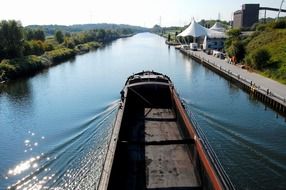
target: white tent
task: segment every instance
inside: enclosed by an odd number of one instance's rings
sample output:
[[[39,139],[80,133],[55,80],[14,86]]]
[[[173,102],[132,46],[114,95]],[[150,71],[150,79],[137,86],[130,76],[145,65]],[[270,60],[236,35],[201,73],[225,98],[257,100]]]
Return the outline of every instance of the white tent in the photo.
[[[226,38],[226,36],[224,32],[217,31],[215,30],[211,30],[206,28],[195,22],[195,20],[194,19],[191,23],[184,31],[177,35],[178,36],[184,37],[188,36],[192,36],[196,38],[197,37],[206,36],[210,38]]]
[[[220,32],[225,32],[226,30],[223,26],[223,24],[219,22],[217,22],[209,29],[212,30]]]
[[[212,38],[227,38],[226,34],[223,32],[221,32],[213,30],[207,29],[207,37]]]
[[[206,36],[207,34],[206,28],[205,28],[197,23],[196,23],[194,19],[191,23],[184,31],[177,35],[178,36],[184,37],[189,36],[198,37],[202,36]]]

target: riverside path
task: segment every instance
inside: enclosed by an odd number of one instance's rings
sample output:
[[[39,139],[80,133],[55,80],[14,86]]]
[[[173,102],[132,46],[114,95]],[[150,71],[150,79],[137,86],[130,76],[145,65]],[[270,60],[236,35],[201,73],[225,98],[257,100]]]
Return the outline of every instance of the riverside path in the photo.
[[[286,85],[282,84],[278,82],[253,72],[243,69],[237,65],[230,64],[225,60],[220,59],[212,55],[209,55],[202,51],[196,51],[186,50],[181,48],[180,50],[185,54],[191,57],[199,60],[207,66],[219,71],[225,75],[238,81],[249,87],[250,90],[257,92],[265,98],[273,101],[279,104],[274,106],[272,105],[274,107],[281,107],[277,109],[280,111],[285,112],[286,108]]]

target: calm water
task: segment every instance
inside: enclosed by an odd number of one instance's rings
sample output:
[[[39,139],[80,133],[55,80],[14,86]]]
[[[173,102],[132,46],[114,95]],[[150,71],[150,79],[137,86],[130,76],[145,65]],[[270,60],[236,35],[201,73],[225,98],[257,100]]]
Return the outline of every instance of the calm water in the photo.
[[[110,133],[118,105],[119,93],[130,74],[144,70],[155,70],[166,74],[171,77],[181,97],[187,102],[187,106],[196,114],[198,122],[210,141],[224,167],[237,189],[286,189],[286,126],[285,119],[280,117],[276,118],[276,113],[269,109],[265,110],[265,106],[229,82],[193,61],[185,57],[173,48],[168,48],[164,43],[164,39],[153,34],[143,33],[130,38],[120,39],[105,47],[81,56],[77,56],[75,60],[61,64],[30,78],[16,81],[0,87],[0,189],[93,189],[97,185]]]

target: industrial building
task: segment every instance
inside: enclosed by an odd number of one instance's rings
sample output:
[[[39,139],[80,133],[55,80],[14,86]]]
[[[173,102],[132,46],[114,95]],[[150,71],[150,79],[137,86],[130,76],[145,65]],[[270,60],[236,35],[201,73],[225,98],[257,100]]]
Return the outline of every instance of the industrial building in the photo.
[[[242,7],[242,9],[234,12],[233,23],[233,28],[250,28],[254,23],[258,22],[259,18],[259,9],[260,5],[258,4],[243,4]]]
[[[252,26],[259,21],[259,11],[263,10],[264,12],[264,19],[266,19],[266,11],[272,11],[279,12],[278,14],[278,16],[280,12],[284,12],[285,14],[286,10],[285,9],[281,9],[282,8],[283,0],[280,7],[280,9],[277,8],[264,7],[260,7],[260,5],[258,4],[244,4],[242,5],[242,9],[240,10],[235,11],[233,17],[233,28],[239,28],[248,29]]]

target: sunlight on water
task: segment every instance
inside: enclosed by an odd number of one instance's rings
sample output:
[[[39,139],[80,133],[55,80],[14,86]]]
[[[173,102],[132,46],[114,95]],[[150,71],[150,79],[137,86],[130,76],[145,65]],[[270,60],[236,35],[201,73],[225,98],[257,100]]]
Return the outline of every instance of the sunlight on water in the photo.
[[[56,190],[65,189],[91,189],[96,187],[102,169],[105,156],[113,124],[119,103],[119,99],[109,105],[100,112],[91,117],[86,119],[81,125],[76,127],[80,130],[73,134],[74,138],[70,139],[68,138],[48,153],[42,153],[27,160],[22,161],[7,172],[6,180],[19,176],[24,176],[15,183],[7,188],[10,189],[36,190],[45,189],[52,189]],[[31,140],[37,135],[33,132],[29,131],[30,137],[32,138],[24,140],[25,151],[33,151],[33,147],[41,146],[41,143]],[[45,140],[45,136],[41,136],[40,140]]]

